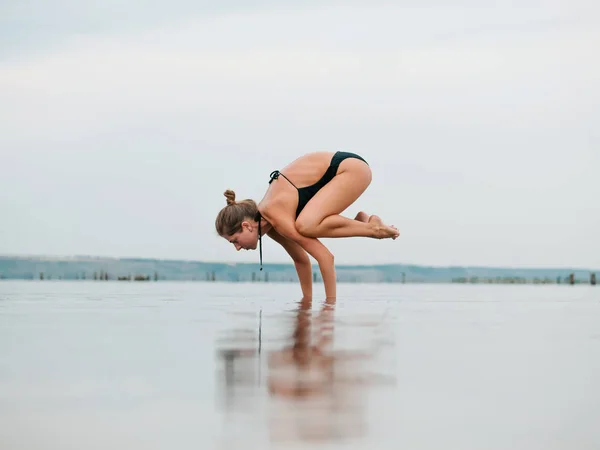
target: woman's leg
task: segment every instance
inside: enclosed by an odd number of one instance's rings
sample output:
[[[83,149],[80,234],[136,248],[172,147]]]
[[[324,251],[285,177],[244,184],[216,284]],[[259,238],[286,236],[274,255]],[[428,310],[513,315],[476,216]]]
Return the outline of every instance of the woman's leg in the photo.
[[[338,214],[325,217],[320,223],[312,227],[302,225],[298,227],[300,234],[309,237],[337,238],[348,237],[368,237],[381,239],[388,238],[396,239],[400,234],[397,228],[385,225],[379,217],[374,215],[369,218],[368,222],[363,222],[347,218]]]
[[[355,237],[360,236],[378,238],[396,238],[399,234],[398,230],[393,227],[386,226],[377,216],[373,216],[365,222],[358,219],[365,219],[362,215],[357,216],[357,221],[338,215],[353,203],[366,189],[371,181],[371,171],[368,165],[362,161],[354,158],[350,158],[343,161],[340,165],[336,176],[315,195],[307,204],[295,222],[299,232],[308,237]]]

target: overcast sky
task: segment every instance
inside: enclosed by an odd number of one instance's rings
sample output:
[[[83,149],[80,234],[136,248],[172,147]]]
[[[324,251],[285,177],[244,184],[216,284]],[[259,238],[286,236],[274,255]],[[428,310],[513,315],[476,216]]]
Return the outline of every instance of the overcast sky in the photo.
[[[0,255],[88,255],[242,262],[258,262],[258,252],[237,252],[214,232],[214,217],[225,204],[224,189],[234,189],[239,197],[260,200],[268,185],[269,174],[307,151],[340,150],[360,153],[372,166],[374,182],[346,214],[352,216],[359,210],[377,214],[402,231],[396,242],[364,239],[323,240],[336,255],[337,264],[389,263],[600,268],[600,56],[600,8],[596,2],[575,0],[505,2],[486,5],[473,1],[301,1],[227,1],[215,2],[179,0],[149,5],[142,1],[38,0],[4,0],[0,6]],[[264,241],[264,262],[290,261],[275,242]]]

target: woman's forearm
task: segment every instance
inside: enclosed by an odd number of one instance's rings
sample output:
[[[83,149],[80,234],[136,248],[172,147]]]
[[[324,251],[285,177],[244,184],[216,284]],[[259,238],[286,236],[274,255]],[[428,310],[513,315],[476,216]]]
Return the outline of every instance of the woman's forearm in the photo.
[[[294,222],[282,222],[278,223],[272,220],[273,225],[279,234],[293,241],[318,262],[324,284],[326,296],[328,298],[336,298],[336,277],[333,254],[316,238],[312,238],[301,235],[297,230]],[[296,265],[304,293],[309,290],[308,287],[312,288],[312,269],[301,261],[305,258],[292,258],[296,261],[300,261],[300,270]],[[312,296],[311,292],[307,293]]]
[[[304,261],[294,261],[295,266],[298,276],[301,287],[302,293],[304,298],[312,298],[312,268],[310,260],[308,258]]]
[[[331,299],[336,298],[336,275],[334,262],[333,255],[329,256],[331,257],[323,258],[318,261],[324,285],[326,298]]]

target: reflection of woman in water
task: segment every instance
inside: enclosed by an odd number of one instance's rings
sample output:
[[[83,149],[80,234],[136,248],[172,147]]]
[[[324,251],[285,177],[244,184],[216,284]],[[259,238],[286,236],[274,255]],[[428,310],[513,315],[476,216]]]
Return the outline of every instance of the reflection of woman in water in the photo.
[[[335,304],[335,300],[325,301],[320,314],[314,321],[311,315],[311,299],[302,299],[297,310],[295,325],[292,337],[292,345],[281,350],[270,353],[269,362],[269,368],[275,368],[285,366],[295,368],[297,377],[281,381],[278,377],[269,377],[269,389],[272,394],[295,397],[302,397],[312,395],[327,390],[332,380],[330,370],[332,366],[333,359],[331,351],[331,346],[333,342],[333,316]],[[317,325],[316,329],[317,335],[313,338],[314,325]],[[312,374],[310,379],[303,375]]]
[[[366,433],[367,401],[368,388],[386,380],[377,374],[377,361],[373,358],[380,350],[379,344],[362,348],[348,347],[349,342],[335,328],[336,299],[328,299],[313,312],[311,299],[303,298],[293,312],[292,325],[285,332],[289,339],[282,346],[271,339],[266,352],[261,340],[261,321],[257,322],[260,330],[253,330],[252,336],[259,336],[259,341],[246,342],[220,352],[226,372],[218,378],[224,382],[226,407],[234,413],[248,408],[257,419],[262,421],[263,387],[268,388],[268,424],[270,438],[274,441],[282,440],[289,442],[294,440],[323,441],[345,440],[360,437]],[[349,327],[347,319],[344,323],[345,332],[355,333],[358,329]],[[267,353],[266,370],[260,370],[264,367],[260,357]],[[282,324],[270,323],[267,327],[276,331]],[[380,323],[374,322],[371,334]],[[336,339],[340,341],[338,346],[333,346]],[[240,339],[237,331],[235,339]]]
[[[347,208],[364,192],[371,182],[371,169],[364,159],[354,153],[340,152],[314,152],[298,158],[280,171],[272,171],[267,191],[258,205],[251,199],[235,202],[235,192],[226,190],[227,205],[219,212],[215,223],[218,234],[234,245],[236,249],[256,249],[257,244],[262,244],[262,235],[266,234],[285,248],[294,262],[304,297],[312,297],[312,269],[308,255],[312,256],[318,263],[324,284],[326,298],[336,298],[336,280],[333,255],[317,238],[363,237],[396,239],[400,234],[397,228],[385,225],[379,217],[361,212],[353,219],[339,215]],[[261,246],[261,271],[262,267],[262,250]]]
[[[353,367],[351,362],[364,361],[369,356],[356,352],[344,352],[337,355],[333,348],[335,300],[326,300],[316,317],[312,317],[311,303],[310,299],[302,299],[297,310],[291,345],[269,352],[267,383],[270,395],[279,400],[272,403],[270,432],[273,439],[327,440],[357,437],[365,432],[364,413],[364,399],[363,384],[354,382],[358,367]]]

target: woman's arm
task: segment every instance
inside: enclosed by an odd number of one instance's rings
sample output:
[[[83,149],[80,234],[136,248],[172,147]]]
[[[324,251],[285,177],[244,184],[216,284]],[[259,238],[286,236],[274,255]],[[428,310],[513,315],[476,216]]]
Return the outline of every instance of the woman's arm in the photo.
[[[276,220],[268,219],[275,230],[282,236],[289,239],[297,244],[315,259],[319,265],[320,270],[324,284],[326,297],[332,299],[336,297],[336,277],[333,254],[318,239],[306,237],[300,234],[296,229],[294,220]]]
[[[310,260],[305,250],[297,243],[292,240],[285,237],[280,234],[273,228],[266,234],[281,245],[288,253],[294,262],[300,283],[302,292],[304,298],[311,299],[312,297],[312,268]]]

